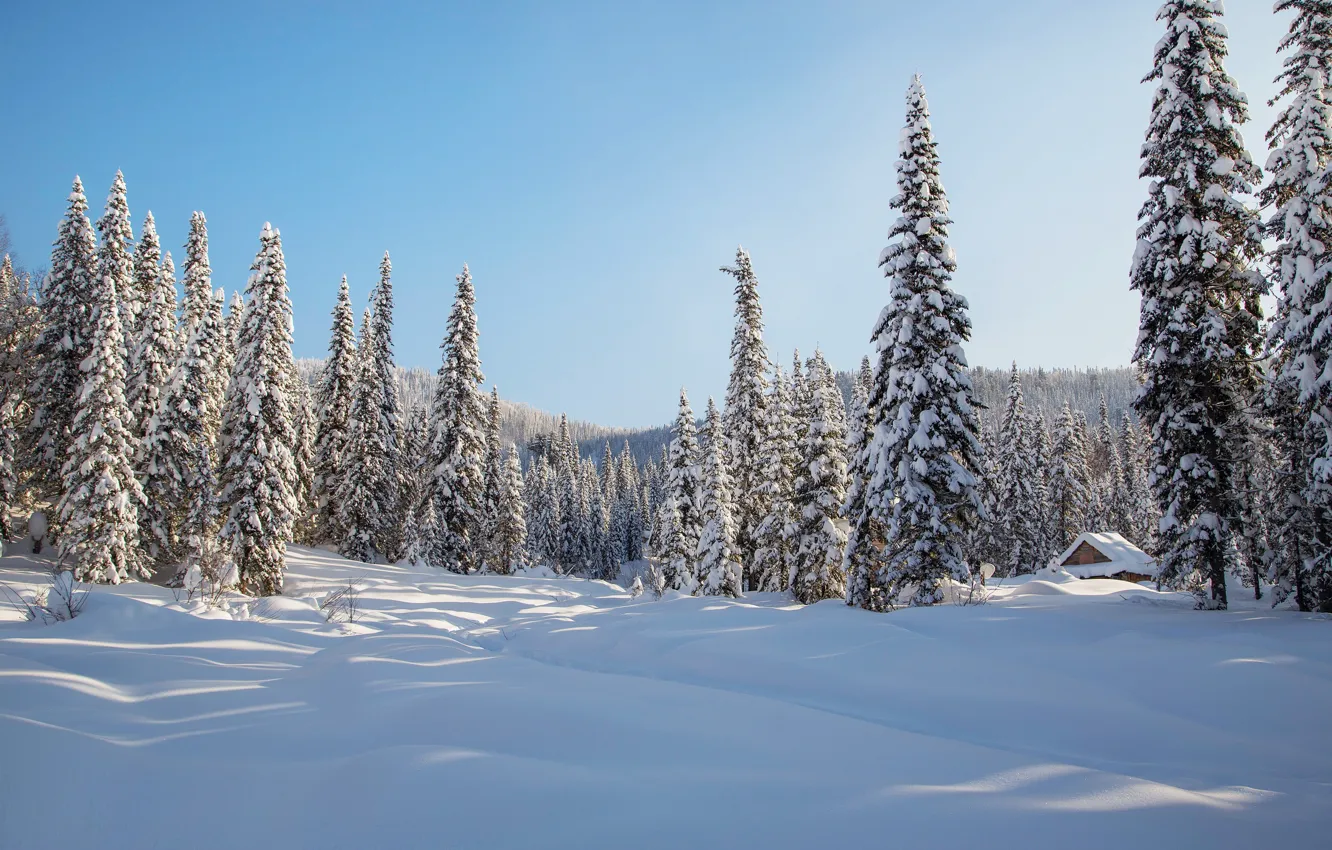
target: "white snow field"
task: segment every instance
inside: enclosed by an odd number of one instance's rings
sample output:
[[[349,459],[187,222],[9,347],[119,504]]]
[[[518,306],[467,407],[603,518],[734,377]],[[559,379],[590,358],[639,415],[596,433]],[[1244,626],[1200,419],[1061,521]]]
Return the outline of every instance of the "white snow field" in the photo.
[[[1001,589],[989,605],[872,614],[829,601],[802,609],[781,597],[632,599],[617,586],[573,579],[461,577],[432,569],[356,564],[319,551],[295,548],[285,597],[257,603],[251,616],[185,608],[165,589],[141,583],[95,588],[80,618],[47,626],[9,616],[0,633],[0,848],[24,848],[983,848],[1326,847],[1332,817],[1332,620],[1287,612],[1195,613],[1180,598],[1109,580],[1035,579]],[[334,588],[362,576],[362,619],[354,626],[326,624],[316,604]],[[34,560],[12,555],[0,561],[0,580],[19,592],[42,582]]]

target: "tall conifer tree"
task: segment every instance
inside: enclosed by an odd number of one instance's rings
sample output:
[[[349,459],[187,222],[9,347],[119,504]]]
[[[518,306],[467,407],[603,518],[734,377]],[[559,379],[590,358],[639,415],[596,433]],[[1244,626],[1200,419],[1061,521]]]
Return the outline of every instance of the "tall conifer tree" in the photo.
[[[978,482],[980,446],[977,437],[977,417],[962,344],[971,334],[966,302],[949,284],[957,263],[948,242],[949,206],[939,175],[939,162],[923,85],[917,76],[907,90],[907,123],[900,140],[901,159],[897,163],[899,193],[890,206],[900,213],[879,262],[890,282],[890,300],[872,333],[878,355],[870,404],[875,412],[867,508],[885,528],[886,541],[874,583],[889,602],[911,587],[911,605],[932,604],[943,600],[946,581],[968,581],[970,571],[964,555],[964,543],[981,510]]]
[[[286,280],[286,270],[279,232],[265,223],[247,287],[247,300],[237,336],[236,353],[219,436],[222,492],[220,502],[225,518],[221,535],[229,544],[238,572],[242,591],[254,595],[271,595],[281,592],[286,565],[286,547],[292,539],[296,501],[291,484],[295,477],[292,446],[295,430],[288,380],[295,370],[292,352],[292,310]]]
[[[1139,176],[1150,179],[1148,199],[1139,212],[1138,241],[1131,270],[1131,286],[1143,297],[1135,361],[1142,365],[1145,381],[1135,406],[1152,430],[1153,486],[1163,513],[1159,559],[1164,580],[1194,584],[1202,607],[1226,608],[1225,541],[1240,510],[1239,465],[1252,443],[1251,409],[1258,390],[1262,281],[1252,266],[1261,252],[1259,218],[1243,201],[1260,178],[1235,125],[1247,121],[1247,101],[1221,65],[1227,53],[1227,34],[1219,19],[1221,5],[1211,0],[1169,0],[1157,13],[1167,32],[1156,47],[1154,67],[1144,80],[1158,81]]]

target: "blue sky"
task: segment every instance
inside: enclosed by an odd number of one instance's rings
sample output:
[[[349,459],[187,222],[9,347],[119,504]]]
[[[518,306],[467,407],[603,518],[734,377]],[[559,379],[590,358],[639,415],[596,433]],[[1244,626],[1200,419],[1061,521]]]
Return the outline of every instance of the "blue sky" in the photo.
[[[842,369],[858,363],[888,291],[875,262],[886,240],[904,92],[912,72],[925,77],[955,222],[956,288],[970,299],[974,333],[967,355],[975,365],[1111,366],[1127,363],[1136,330],[1137,299],[1127,288],[1136,212],[1145,194],[1135,175],[1151,92],[1138,82],[1151,65],[1158,0],[965,2],[770,2],[571,3],[22,3],[9,10],[0,38],[10,130],[0,136],[0,203],[23,261],[44,263],[73,175],[79,173],[99,214],[116,168],[124,169],[136,231],[147,209],[179,262],[191,209],[208,215],[215,286],[242,288],[265,220],[282,230],[294,300],[297,356],[322,355],[339,278],[347,273],[360,313],[384,249],[393,254],[396,303],[395,347],[399,363],[434,368],[457,273],[468,261],[476,284],[483,367],[502,395],[583,419],[624,426],[664,423],[683,384],[701,411],[707,396],[724,394],[732,323],[731,280],[717,271],[744,244],[759,275],[769,346],[783,362],[818,345]],[[1231,70],[1256,108],[1244,136],[1261,164],[1283,20],[1270,14],[1271,0],[1230,0]]]

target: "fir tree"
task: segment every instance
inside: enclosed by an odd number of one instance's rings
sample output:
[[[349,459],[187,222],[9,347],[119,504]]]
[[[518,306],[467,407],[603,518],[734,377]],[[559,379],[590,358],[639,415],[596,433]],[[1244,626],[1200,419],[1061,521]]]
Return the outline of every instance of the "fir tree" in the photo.
[[[1059,551],[1053,543],[1049,513],[1049,481],[1052,447],[1052,442],[1044,411],[1039,409],[1034,413],[1029,413],[1025,431],[1028,441],[1027,451],[1032,469],[1031,490],[1033,499],[1030,510],[1029,527],[1033,536],[1032,565],[1038,568]]]
[[[844,597],[846,590],[845,576],[842,570],[846,535],[836,524],[846,496],[845,432],[837,423],[842,402],[831,371],[817,349],[808,370],[809,418],[801,450],[800,470],[793,483],[793,518],[795,547],[788,583],[797,601],[808,604],[824,599]]]
[[[1276,242],[1270,259],[1279,284],[1277,311],[1267,339],[1276,356],[1267,401],[1274,423],[1278,459],[1274,532],[1279,544],[1274,574],[1278,598],[1293,594],[1300,610],[1332,611],[1332,372],[1328,353],[1332,346],[1332,300],[1329,296],[1328,276],[1332,263],[1332,138],[1329,73],[1332,63],[1332,3],[1327,0],[1277,0],[1275,12],[1294,11],[1295,16],[1277,51],[1288,53],[1277,81],[1282,87],[1272,104],[1283,98],[1288,100],[1266,136],[1273,151],[1267,165],[1272,181],[1261,191],[1261,202],[1275,210],[1265,226],[1265,235]]]
[[[761,477],[763,432],[768,422],[765,407],[767,390],[765,374],[768,364],[768,354],[762,338],[763,324],[757,282],[748,253],[741,247],[737,249],[735,266],[720,269],[735,278],[736,324],[731,346],[732,369],[727,391],[724,428],[726,437],[725,457],[728,462],[734,489],[735,552],[744,566],[744,588],[754,589],[753,562],[756,550],[755,537],[758,527],[768,510],[764,482]]]
[[[266,222],[260,236],[260,246],[247,287],[247,300],[237,337],[236,350],[219,439],[221,458],[221,505],[225,518],[220,536],[230,544],[242,591],[254,595],[271,595],[281,592],[296,506],[291,484],[295,476],[292,453],[294,426],[288,380],[295,368],[291,350],[292,317],[280,234]]]
[[[870,453],[870,483],[866,509],[885,529],[886,540],[874,585],[890,603],[909,587],[913,606],[941,602],[947,581],[968,581],[970,572],[964,553],[965,537],[977,521],[981,506],[977,479],[980,451],[972,389],[961,344],[971,335],[966,300],[952,290],[949,281],[957,265],[947,239],[950,221],[924,89],[917,76],[907,92],[907,122],[900,141],[901,158],[897,164],[899,194],[890,204],[900,215],[889,234],[893,242],[881,253],[880,264],[891,281],[890,301],[881,314],[873,334],[878,356],[870,402],[875,424]]]
[[[480,526],[482,533],[478,545],[478,557],[494,572],[506,572],[490,562],[495,559],[498,564],[497,531],[501,513],[501,506],[507,474],[501,448],[501,413],[497,388],[492,387],[486,417],[486,452],[483,464],[484,483]]]
[[[179,555],[181,515],[199,494],[193,492],[201,486],[217,487],[210,451],[206,482],[201,476],[199,442],[209,442],[207,423],[217,416],[209,410],[212,403],[207,378],[213,371],[223,332],[218,314],[209,311],[194,325],[166,382],[156,410],[148,420],[145,434],[137,460],[138,474],[147,503],[140,511],[140,539],[151,557],[159,562],[170,562]],[[216,511],[215,494],[212,510]]]
[[[156,413],[179,354],[175,317],[176,295],[174,265],[168,251],[160,267],[154,267],[157,277],[156,284],[150,287],[140,280],[138,286],[142,287],[139,317],[139,336],[130,356],[126,395],[130,411],[132,433],[137,445],[141,445],[151,426],[150,420]],[[152,218],[144,225],[147,231]]]
[[[183,296],[181,323],[181,337],[188,337],[194,327],[211,309],[215,298],[211,283],[211,269],[208,250],[207,222],[203,213],[195,210],[191,216],[189,235],[187,240],[182,282]]]
[[[1027,424],[1020,377],[1015,361],[1012,366],[1008,395],[1002,416],[997,444],[995,496],[997,513],[991,517],[991,522],[1000,532],[1001,545],[998,554],[1002,560],[998,563],[1003,575],[1016,575],[1029,572],[1039,565],[1043,554],[1037,551],[1037,531],[1035,523],[1041,509],[1034,484],[1037,474],[1032,455],[1032,437],[1026,432]]]
[[[41,329],[33,348],[36,364],[36,376],[30,391],[33,407],[30,434],[38,464],[35,483],[41,486],[63,487],[61,470],[66,458],[76,401],[84,381],[80,366],[90,353],[96,328],[93,319],[97,277],[96,270],[96,240],[87,215],[87,202],[80,179],[76,176],[51,254],[51,270],[43,286],[40,303]]]
[[[736,597],[741,596],[741,562],[734,543],[735,531],[731,506],[731,483],[724,456],[724,447],[728,441],[716,406],[710,397],[705,422],[706,444],[703,453],[700,498],[702,528],[695,554],[697,587],[700,594],[712,596],[721,595]]]
[[[867,357],[862,362],[860,372],[853,386],[846,439],[848,464],[847,491],[842,511],[849,524],[842,568],[847,582],[847,602],[851,605],[880,611],[884,606],[882,601],[870,598],[875,589],[871,580],[877,560],[873,542],[882,539],[882,529],[876,527],[872,518],[866,509],[868,492],[872,418],[869,408],[869,390],[873,383],[873,373]]]
[[[390,255],[386,251],[380,263],[380,278],[372,297],[373,344],[369,351],[370,365],[367,374],[373,396],[372,408],[376,415],[372,438],[375,442],[375,460],[372,466],[372,476],[367,482],[376,492],[376,502],[380,511],[375,527],[374,546],[392,562],[400,555],[400,456],[398,436],[402,426],[402,414],[397,393],[397,381],[392,342],[393,304]]]
[[[546,456],[541,456],[533,465],[528,474],[525,500],[526,504],[525,523],[528,533],[527,542],[531,560],[540,565],[554,566],[558,558],[560,521],[558,500],[553,479],[553,470]]]
[[[792,472],[796,468],[798,453],[795,444],[795,426],[792,420],[788,384],[779,366],[775,365],[766,409],[767,413],[764,435],[762,472],[766,490],[765,502],[769,507],[755,534],[756,551],[753,567],[754,589],[763,592],[779,592],[786,588],[790,562],[786,530],[792,523]]]
[[[1139,213],[1138,241],[1130,281],[1143,300],[1135,359],[1142,366],[1145,381],[1135,406],[1152,429],[1153,485],[1163,512],[1159,559],[1164,581],[1197,582],[1201,606],[1225,609],[1225,542],[1232,519],[1239,514],[1237,471],[1252,438],[1249,409],[1258,390],[1255,360],[1259,353],[1262,281],[1250,266],[1261,252],[1259,218],[1241,200],[1261,177],[1235,126],[1247,119],[1247,102],[1221,64],[1227,53],[1225,30],[1218,19],[1221,7],[1212,0],[1170,0],[1157,12],[1167,34],[1157,45],[1154,66],[1145,79],[1158,81],[1139,176],[1151,179],[1148,199]]]
[[[1136,545],[1148,551],[1155,551],[1154,540],[1159,517],[1148,478],[1149,450],[1141,428],[1132,421],[1129,413],[1124,411],[1121,430],[1123,444],[1121,470],[1121,490],[1124,500],[1126,519],[1124,535]]]
[[[1067,402],[1055,427],[1048,482],[1051,527],[1055,548],[1062,551],[1085,529],[1089,502],[1086,454],[1081,431]]]
[[[313,489],[314,483],[314,449],[317,421],[307,384],[293,373],[290,393],[293,406],[294,429],[292,449],[293,471],[292,489],[295,500],[296,510],[293,526],[293,538],[304,545],[313,545],[317,542],[315,536],[316,507]]]
[[[433,470],[431,492],[438,518],[436,537],[432,544],[429,562],[457,572],[467,573],[476,566],[475,538],[480,519],[484,484],[484,415],[479,388],[484,379],[480,367],[474,292],[469,271],[464,264],[463,273],[457,276],[457,293],[442,348],[443,356],[432,411],[432,438],[429,462]]]
[[[316,392],[317,430],[314,454],[315,538],[321,542],[341,541],[346,534],[339,518],[344,494],[340,485],[345,476],[344,459],[350,424],[350,415],[355,392],[357,357],[354,320],[347,281],[343,275],[334,309],[329,351],[320,376]]]
[[[190,483],[187,507],[179,529],[179,534],[185,557],[177,581],[183,580],[185,572],[196,565],[202,568],[217,555],[218,548],[217,535],[220,519],[217,501],[217,481],[209,440],[201,433],[196,433],[192,455],[187,465],[190,470]]]
[[[692,593],[694,582],[694,556],[697,549],[702,527],[700,498],[702,485],[694,418],[686,393],[682,388],[680,395],[679,411],[673,430],[673,437],[669,447],[667,474],[667,485],[671,507],[665,514],[671,521],[670,533],[666,538],[666,547],[671,557],[666,559],[665,576],[668,588]]]
[[[355,367],[352,404],[349,412],[348,431],[343,460],[343,476],[339,484],[342,495],[338,519],[344,533],[339,543],[339,553],[347,558],[372,563],[379,553],[376,544],[384,514],[379,499],[380,494],[374,483],[382,472],[385,461],[379,432],[378,397],[373,359],[373,337],[375,330],[371,308],[367,307],[363,313]]]
[[[135,272],[133,254],[133,232],[126,197],[126,187],[122,173],[117,171],[107,201],[103,216],[97,223],[100,239],[97,250],[97,276],[101,281],[109,276],[113,279],[118,299],[122,341],[135,339],[140,303],[139,294],[135,285]],[[129,346],[125,346],[120,355],[123,359],[127,358]]]
[[[523,482],[517,447],[511,443],[503,460],[502,488],[497,519],[494,530],[494,555],[492,571],[507,575],[526,565],[527,531],[523,490]]]
[[[75,580],[115,584],[132,577],[147,578],[150,574],[138,552],[138,511],[145,499],[132,468],[132,438],[127,425],[130,416],[124,394],[125,373],[124,344],[120,326],[118,283],[128,283],[120,252],[114,245],[103,251],[92,287],[90,348],[82,366],[84,381],[76,397],[63,473],[64,487],[58,510],[61,525],[60,562],[72,566]],[[118,226],[123,206],[123,183],[118,179],[108,203],[104,238],[114,242],[124,233]]]
[[[140,237],[131,257],[131,278],[125,292],[121,293],[122,333],[126,341],[130,359],[127,377],[127,399],[133,413],[136,409],[133,393],[135,365],[133,361],[134,349],[142,334],[141,323],[158,288],[161,276],[160,269],[162,254],[153,216],[150,210],[145,217]],[[175,295],[173,279],[172,305],[174,318]]]

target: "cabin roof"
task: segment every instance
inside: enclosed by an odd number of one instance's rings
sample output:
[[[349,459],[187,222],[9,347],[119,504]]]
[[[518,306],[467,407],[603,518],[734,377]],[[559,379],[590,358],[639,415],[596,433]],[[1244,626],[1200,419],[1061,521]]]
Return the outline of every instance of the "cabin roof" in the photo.
[[[1057,562],[1063,570],[1079,578],[1107,577],[1126,571],[1155,577],[1158,573],[1159,567],[1155,559],[1116,532],[1082,532],[1066,550],[1057,557]],[[1066,564],[1084,543],[1109,560],[1099,563],[1072,565]]]

